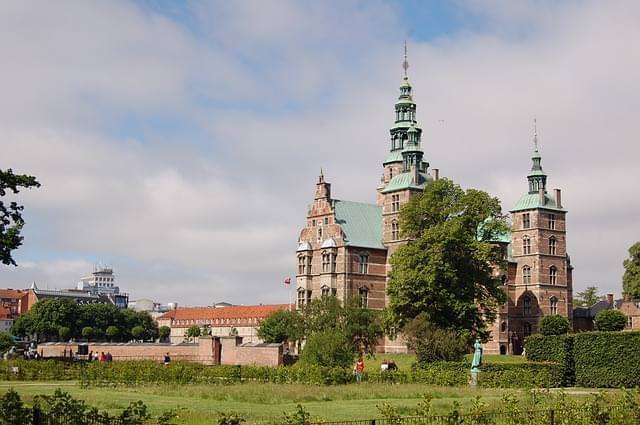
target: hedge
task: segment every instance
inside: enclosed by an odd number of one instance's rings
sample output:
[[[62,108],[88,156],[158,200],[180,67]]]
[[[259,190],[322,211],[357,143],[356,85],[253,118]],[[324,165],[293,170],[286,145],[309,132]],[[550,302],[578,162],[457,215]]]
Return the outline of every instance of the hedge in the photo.
[[[540,334],[536,334],[527,338],[525,342],[525,349],[527,360],[537,362],[553,362],[559,364],[562,370],[562,386],[575,386],[574,342],[574,335],[564,335],[544,336]]]
[[[350,383],[355,381],[350,368],[331,368],[298,364],[290,367],[230,366],[224,365],[212,366],[183,362],[173,362],[166,366],[150,361],[120,361],[107,363],[93,362],[82,366],[77,363],[65,363],[53,360],[35,361],[14,360],[0,362],[0,380],[77,380],[94,385],[117,384],[132,385],[162,383],[168,384],[254,382],[319,384],[329,385]],[[483,365],[479,378],[479,385],[486,387],[556,387],[562,385],[562,368],[555,364],[527,363],[517,364]],[[439,362],[430,364],[425,368],[382,373],[378,369],[365,373],[365,380],[372,382],[417,383],[442,386],[466,386],[469,381],[469,364],[465,362]]]
[[[640,332],[589,332],[574,335],[574,348],[576,379],[576,385],[587,387],[623,387],[630,388],[640,386],[640,375],[639,371],[640,365]]]

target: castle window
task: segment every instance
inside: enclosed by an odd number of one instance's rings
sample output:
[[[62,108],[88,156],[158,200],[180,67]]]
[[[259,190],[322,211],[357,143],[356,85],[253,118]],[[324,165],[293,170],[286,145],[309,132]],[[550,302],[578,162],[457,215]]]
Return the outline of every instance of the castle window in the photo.
[[[399,226],[398,222],[394,220],[391,225],[392,232],[391,239],[394,240],[398,240],[399,238]]]
[[[557,315],[558,302],[557,298],[553,297],[551,297],[550,300],[550,314],[553,315]]]
[[[330,253],[326,252],[322,254],[322,272],[325,273],[329,272],[330,268],[330,261],[331,257]]]
[[[322,227],[318,227],[317,232],[317,237],[318,241],[322,240],[322,234],[323,236]]]
[[[548,221],[549,229],[550,229],[554,230],[556,227],[556,221],[555,214],[549,214],[548,217]]]
[[[305,274],[305,256],[302,255],[298,257],[298,274],[301,275]]]
[[[507,331],[507,323],[503,321],[501,324],[501,332],[503,332],[503,333]]]
[[[400,195],[398,194],[394,195],[392,195],[392,212],[396,212],[399,211],[400,207]]]
[[[549,269],[549,283],[552,285],[556,285],[557,281],[557,269],[555,266],[551,266]]]
[[[329,219],[330,218],[326,217],[324,219],[324,224],[327,225],[328,225],[329,221]]]
[[[336,254],[332,253],[330,256],[330,265],[331,273],[336,273]]]
[[[307,290],[306,293],[306,302],[307,304],[311,302],[312,296],[312,290]]]
[[[364,254],[359,256],[359,261],[360,259],[359,269],[359,273],[364,274],[368,274],[368,264],[369,256]]]
[[[311,255],[307,255],[306,257],[305,255],[306,263],[306,273],[304,274],[310,275],[312,271],[312,257]]]
[[[527,294],[523,299],[523,307],[524,315],[526,316],[530,316],[532,312],[532,303],[531,299]]]
[[[529,236],[524,235],[522,243],[523,243],[523,254],[526,255],[531,254],[531,241],[529,237]]]
[[[525,266],[522,268],[523,278],[523,283],[526,284],[530,284],[531,282],[531,269],[529,266]]]
[[[528,213],[524,213],[522,216],[523,229],[524,228],[530,228],[530,214]]]
[[[302,307],[305,303],[305,291],[303,288],[299,288],[297,291],[297,304],[298,308]]]
[[[360,304],[362,308],[368,308],[368,288],[364,287],[363,287],[359,289]]]
[[[627,319],[627,327],[629,328],[633,328],[633,323],[632,316],[628,316]]]
[[[550,237],[549,240],[549,254],[554,255],[556,254],[556,240],[554,237]]]
[[[312,226],[316,226],[316,221],[314,218],[312,221]]]
[[[321,293],[322,297],[329,296],[330,294],[330,288],[327,286],[323,286],[321,289]]]
[[[524,323],[523,324],[523,336],[526,337],[530,336],[532,333],[532,327],[530,323],[526,322]]]

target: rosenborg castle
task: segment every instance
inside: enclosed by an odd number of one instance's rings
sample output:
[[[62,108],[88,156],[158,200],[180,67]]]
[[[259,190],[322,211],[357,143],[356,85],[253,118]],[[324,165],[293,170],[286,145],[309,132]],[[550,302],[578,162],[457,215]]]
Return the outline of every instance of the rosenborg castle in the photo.
[[[397,248],[408,242],[400,236],[398,216],[401,207],[438,177],[438,169],[429,170],[421,142],[422,131],[416,120],[416,104],[413,99],[411,85],[406,75],[406,60],[405,75],[400,86],[400,94],[395,104],[395,121],[390,130],[389,153],[382,163],[383,170],[380,182],[376,188],[377,204],[369,204],[332,198],[331,185],[321,173],[317,181],[313,203],[309,208],[305,226],[300,233],[297,251],[297,269],[296,286],[298,307],[321,295],[334,295],[341,299],[351,296],[359,296],[365,306],[376,309],[385,308],[387,276],[390,269],[390,258]],[[537,145],[537,135],[534,135],[535,149],[533,153],[531,170],[527,176],[528,186],[523,185],[523,195],[511,209],[512,232],[495,243],[504,245],[507,258],[507,269],[499,271],[509,301],[499,309],[497,318],[493,325],[491,340],[485,344],[485,353],[521,354],[524,338],[537,330],[539,319],[548,314],[560,314],[572,321],[572,267],[566,251],[566,211],[563,207],[560,189],[555,189],[552,194],[547,187],[547,176],[543,171]],[[388,352],[407,350],[401,340],[384,340],[384,350]]]

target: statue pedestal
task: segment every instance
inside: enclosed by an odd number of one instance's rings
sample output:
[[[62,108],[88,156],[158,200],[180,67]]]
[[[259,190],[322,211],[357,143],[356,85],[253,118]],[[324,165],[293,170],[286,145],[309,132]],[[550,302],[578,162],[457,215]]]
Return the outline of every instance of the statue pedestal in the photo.
[[[473,387],[477,387],[478,383],[478,375],[479,371],[472,370],[471,373],[471,378],[469,384]]]

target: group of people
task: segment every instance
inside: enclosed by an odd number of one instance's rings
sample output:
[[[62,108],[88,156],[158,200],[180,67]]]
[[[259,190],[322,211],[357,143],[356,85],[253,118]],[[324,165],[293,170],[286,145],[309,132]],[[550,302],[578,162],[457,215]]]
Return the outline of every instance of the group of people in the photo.
[[[90,351],[88,355],[88,360],[90,361],[111,362],[113,359],[112,354],[109,352],[105,353],[101,351],[99,355],[98,352],[96,352]]]
[[[365,364],[362,356],[360,356],[354,366],[353,371],[354,376],[355,374],[356,382],[359,383],[362,381],[362,377],[365,369]],[[381,364],[380,368],[382,373],[385,374],[388,372],[393,372],[398,370],[398,367],[394,360],[385,360]]]

